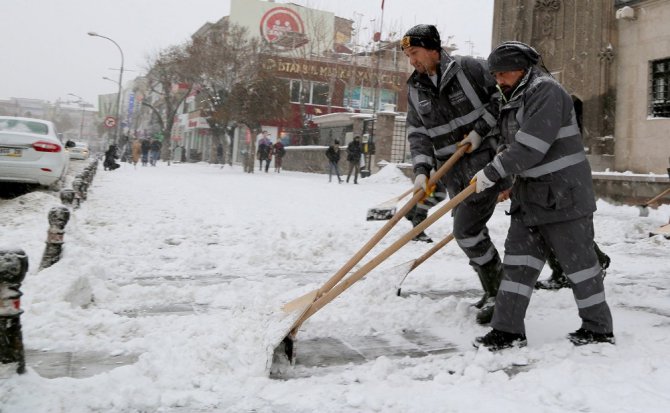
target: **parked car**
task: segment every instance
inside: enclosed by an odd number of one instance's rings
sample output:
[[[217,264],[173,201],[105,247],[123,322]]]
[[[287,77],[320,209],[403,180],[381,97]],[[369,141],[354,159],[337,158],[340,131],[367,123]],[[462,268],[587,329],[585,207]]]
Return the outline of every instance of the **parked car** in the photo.
[[[88,159],[89,155],[90,155],[89,151],[88,144],[81,142],[74,142],[74,146],[70,147],[66,149],[69,153],[69,159],[78,159],[83,160]]]
[[[54,189],[58,189],[61,185],[69,166],[69,155],[57,133],[54,124],[50,121],[38,119],[6,116],[0,116],[0,182],[11,182],[36,184]]]

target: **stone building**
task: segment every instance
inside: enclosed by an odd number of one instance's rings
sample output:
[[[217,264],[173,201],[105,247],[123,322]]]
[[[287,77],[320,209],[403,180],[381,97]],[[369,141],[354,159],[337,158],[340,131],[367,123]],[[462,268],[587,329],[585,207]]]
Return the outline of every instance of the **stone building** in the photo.
[[[508,40],[518,40],[532,45],[542,54],[544,63],[555,78],[561,82],[573,97],[584,137],[585,145],[594,170],[632,171],[638,173],[666,173],[670,151],[670,143],[667,132],[670,127],[670,96],[667,88],[670,83],[670,27],[667,23],[670,13],[670,2],[661,0],[495,0],[492,45]]]

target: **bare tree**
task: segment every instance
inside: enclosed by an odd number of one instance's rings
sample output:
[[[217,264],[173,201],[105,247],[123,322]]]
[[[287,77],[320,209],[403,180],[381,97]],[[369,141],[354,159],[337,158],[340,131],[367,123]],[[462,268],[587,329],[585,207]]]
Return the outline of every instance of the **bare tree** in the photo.
[[[259,52],[258,39],[250,39],[245,28],[223,21],[205,35],[196,37],[187,49],[190,62],[190,68],[197,80],[199,92],[198,97],[198,104],[201,114],[206,120],[212,133],[212,148],[210,161],[213,161],[216,153],[216,146],[222,145],[224,154],[228,153],[226,135],[234,131],[232,114],[234,103],[229,98],[234,85],[238,83],[244,83],[245,73],[248,69],[249,61],[257,61],[256,56]]]
[[[142,105],[150,109],[163,137],[163,143],[161,151],[161,158],[166,160],[169,156],[171,137],[175,117],[181,104],[190,93],[194,84],[193,72],[189,66],[190,62],[186,52],[187,44],[178,46],[171,46],[159,52],[149,63],[149,69],[146,76],[147,86],[150,92],[149,99],[142,100]]]
[[[230,92],[230,101],[235,103],[230,105],[233,118],[248,127],[251,132],[251,144],[245,162],[245,172],[254,173],[254,157],[256,145],[256,137],[261,131],[261,121],[286,118],[290,113],[289,91],[285,81],[274,76],[270,73],[262,69],[260,65],[255,65],[256,70],[248,73],[250,78],[244,83],[236,84]]]
[[[235,25],[230,25],[224,21],[219,27],[196,39],[188,49],[191,69],[200,89],[201,112],[206,119],[213,133],[216,144],[224,144],[223,134],[229,131],[232,123],[243,124],[251,131],[252,138],[245,162],[245,171],[253,173],[256,134],[261,133],[261,121],[282,120],[290,114],[289,90],[285,80],[279,79],[264,70],[260,62],[264,46],[259,39],[248,36],[246,29]]]

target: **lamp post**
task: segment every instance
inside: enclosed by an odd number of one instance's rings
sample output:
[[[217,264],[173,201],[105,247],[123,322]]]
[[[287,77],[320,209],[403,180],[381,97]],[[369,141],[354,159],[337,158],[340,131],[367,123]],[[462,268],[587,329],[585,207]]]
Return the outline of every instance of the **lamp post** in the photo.
[[[122,88],[122,83],[124,67],[124,55],[122,50],[118,43],[112,39],[94,32],[88,32],[88,36],[99,37],[111,41],[118,49],[120,53],[121,57],[121,64],[119,73],[118,88],[117,100],[116,107],[116,132],[113,144],[117,144],[119,140],[120,136],[120,111],[120,107]]]
[[[72,93],[68,93],[68,95],[75,97],[79,99],[78,103],[81,105],[82,109],[81,117],[80,130],[79,137],[79,141],[83,141],[82,136],[83,138],[84,117],[84,113],[86,103],[83,99],[83,98],[77,95]]]

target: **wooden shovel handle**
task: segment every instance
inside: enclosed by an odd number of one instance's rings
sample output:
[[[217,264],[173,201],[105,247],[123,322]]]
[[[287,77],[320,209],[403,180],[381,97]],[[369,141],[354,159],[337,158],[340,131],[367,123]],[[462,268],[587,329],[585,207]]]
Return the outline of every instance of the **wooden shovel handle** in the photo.
[[[429,250],[421,256],[415,260],[412,266],[409,271],[411,271],[415,269],[439,250],[455,238],[452,232],[450,234],[439,242]],[[497,201],[498,203],[503,202],[509,198],[509,193],[505,193],[505,191],[500,192]]]
[[[669,193],[670,193],[670,188],[668,188],[662,192],[661,193],[650,200],[646,202],[644,206],[647,207],[653,204],[657,201],[659,200]]]
[[[438,251],[447,244],[455,238],[452,232],[449,235],[436,244],[429,250],[415,260],[412,266],[409,271],[411,271],[415,269]]]
[[[380,204],[381,205],[394,204],[398,202],[411,193],[414,189],[415,188],[411,187],[400,195],[392,198]]]
[[[342,280],[347,273],[359,262],[363,259],[366,254],[376,246],[383,237],[424,197],[424,190],[419,190],[414,195],[373,237],[340,268],[317,292],[317,298],[326,293]],[[456,164],[456,163],[466,152],[470,145],[465,145],[460,147],[429,179],[426,186],[428,188],[434,186],[439,179]],[[411,192],[413,188],[409,192]]]
[[[476,184],[472,183],[438,210],[429,216],[422,222],[391,245],[347,278],[326,292],[316,300],[301,318],[294,325],[299,326],[311,316],[356,282],[366,275],[421,232],[459,204],[469,196],[475,192]]]

